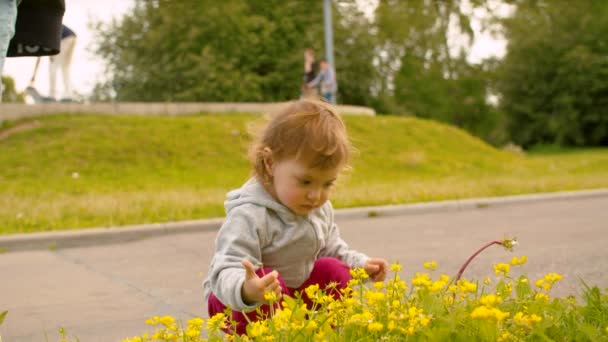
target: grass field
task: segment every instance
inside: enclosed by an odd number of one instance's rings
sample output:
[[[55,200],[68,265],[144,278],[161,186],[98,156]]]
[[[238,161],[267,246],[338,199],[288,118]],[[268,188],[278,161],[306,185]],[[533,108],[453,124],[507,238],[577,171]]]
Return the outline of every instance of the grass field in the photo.
[[[257,115],[236,114],[169,117],[74,115],[52,116],[7,123],[0,128],[0,234],[58,230],[206,218],[223,216],[223,202],[226,192],[245,182],[250,172],[245,155],[250,138],[249,127],[260,120]],[[394,116],[360,117],[345,117],[353,142],[358,151],[352,163],[353,168],[340,179],[333,201],[336,207],[406,203],[435,200],[608,187],[608,149],[564,150],[543,149],[525,155],[496,149],[458,129],[431,121]]]

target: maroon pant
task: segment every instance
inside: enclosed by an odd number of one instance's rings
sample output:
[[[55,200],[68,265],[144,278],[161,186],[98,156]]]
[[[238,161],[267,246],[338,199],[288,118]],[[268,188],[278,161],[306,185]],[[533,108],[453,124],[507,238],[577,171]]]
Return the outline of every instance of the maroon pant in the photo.
[[[282,295],[294,296],[295,292],[300,292],[304,301],[309,308],[313,305],[304,290],[311,285],[318,284],[320,289],[325,289],[327,285],[333,282],[337,283],[336,289],[331,293],[337,300],[342,294],[337,290],[345,288],[348,282],[351,278],[349,267],[336,258],[325,257],[317,260],[309,277],[299,288],[288,288],[279,273],[278,280],[282,290]],[[212,292],[208,299],[208,309],[209,317],[225,311],[226,307]],[[246,333],[247,320],[241,311],[232,310],[232,319],[237,323],[236,332],[241,335]],[[263,316],[268,316],[271,307],[267,304],[264,304],[259,307]],[[253,322],[259,319],[257,311],[252,311],[246,314],[248,319]],[[272,272],[271,268],[263,268],[256,271],[259,277]],[[229,334],[233,329],[229,328],[225,330]]]

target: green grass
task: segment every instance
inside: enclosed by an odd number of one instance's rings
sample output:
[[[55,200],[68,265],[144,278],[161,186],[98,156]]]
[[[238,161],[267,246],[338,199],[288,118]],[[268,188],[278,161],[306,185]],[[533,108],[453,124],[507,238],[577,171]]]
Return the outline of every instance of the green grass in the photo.
[[[223,216],[223,202],[227,191],[240,185],[248,178],[249,170],[246,154],[249,141],[248,127],[259,120],[259,116],[242,114],[228,115],[205,115],[178,117],[160,116],[147,117],[137,116],[68,115],[36,118],[38,124],[32,125],[33,120],[6,123],[0,129],[0,234],[58,230],[206,218]],[[353,161],[353,169],[342,177],[333,198],[336,207],[406,203],[435,200],[608,187],[608,149],[600,149],[535,152],[525,155],[498,150],[458,129],[431,121],[391,116],[363,117],[345,118],[354,144],[358,151]]]

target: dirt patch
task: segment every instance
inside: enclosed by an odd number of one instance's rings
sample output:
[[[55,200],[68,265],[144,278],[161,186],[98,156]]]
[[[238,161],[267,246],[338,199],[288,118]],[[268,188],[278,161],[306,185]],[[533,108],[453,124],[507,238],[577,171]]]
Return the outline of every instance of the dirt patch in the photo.
[[[0,131],[0,141],[1,141],[7,138],[12,134],[37,128],[41,126],[42,125],[40,121],[34,120],[36,121],[30,121],[19,124],[13,127],[7,129],[3,131]]]

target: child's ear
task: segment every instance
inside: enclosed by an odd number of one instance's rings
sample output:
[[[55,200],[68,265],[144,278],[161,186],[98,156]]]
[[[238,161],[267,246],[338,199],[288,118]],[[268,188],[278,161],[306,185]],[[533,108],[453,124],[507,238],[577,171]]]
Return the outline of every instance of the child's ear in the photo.
[[[268,175],[273,176],[273,166],[274,164],[272,155],[272,151],[269,147],[265,147],[263,150],[263,156],[264,166],[266,171]]]

